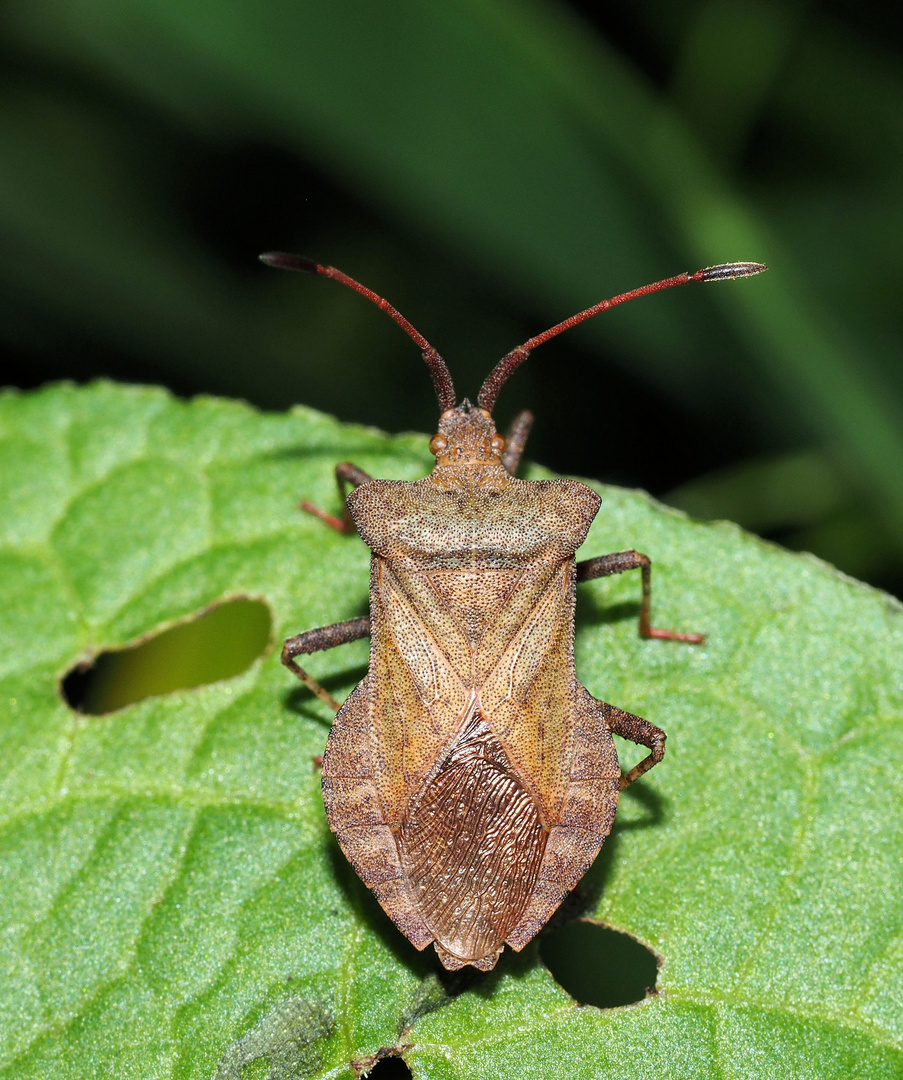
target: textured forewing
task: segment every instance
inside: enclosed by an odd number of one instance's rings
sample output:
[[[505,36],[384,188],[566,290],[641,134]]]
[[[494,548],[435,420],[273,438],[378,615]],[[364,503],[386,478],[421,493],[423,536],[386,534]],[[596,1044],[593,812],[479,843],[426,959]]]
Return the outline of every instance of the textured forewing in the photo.
[[[533,790],[547,822],[556,821],[567,787],[573,752],[575,713],[573,696],[570,691],[573,684],[573,663],[567,641],[561,633],[558,639],[550,641],[545,660],[536,673],[527,695],[513,714],[507,729],[504,742],[512,761],[533,784]]]
[[[481,638],[479,654],[476,658],[476,681],[479,686],[486,687],[514,646],[547,610],[549,605],[560,601],[562,589],[562,563],[558,561],[551,563],[542,562],[519,569],[509,588],[507,597],[499,606]]]
[[[401,564],[380,561],[379,592],[386,605],[386,628],[407,658],[412,673],[432,699],[440,698],[450,685],[457,686],[470,675],[471,649],[455,608],[435,587],[428,572],[410,569]]]
[[[525,573],[517,593],[530,602],[523,610],[513,613],[520,618],[506,618],[499,621],[500,645],[488,667],[488,657],[481,660],[481,667],[487,667],[482,674],[480,695],[484,711],[498,735],[506,737],[516,718],[518,708],[529,698],[532,685],[539,671],[549,660],[549,653],[564,648],[567,653],[567,632],[572,625],[573,609],[572,589],[568,564],[559,564],[555,572],[544,581],[530,582],[531,574]]]
[[[547,821],[553,820],[565,791],[570,763],[574,709],[572,689],[575,683],[572,649],[573,601],[573,580],[570,563],[562,563],[533,596],[533,605],[487,677],[481,692],[482,707],[494,730],[502,740],[513,762],[530,784]]]
[[[387,635],[397,646],[423,699],[429,706],[447,704],[459,709],[464,685],[470,670],[470,651],[467,640],[453,614],[436,594],[427,576],[421,572],[414,572],[378,559],[377,589],[383,617],[382,625]]]
[[[394,826],[400,821],[411,798],[460,721],[467,697],[463,682],[434,636],[405,583],[384,560],[375,560],[371,610],[373,629],[371,657],[373,750],[377,786],[387,821]]]

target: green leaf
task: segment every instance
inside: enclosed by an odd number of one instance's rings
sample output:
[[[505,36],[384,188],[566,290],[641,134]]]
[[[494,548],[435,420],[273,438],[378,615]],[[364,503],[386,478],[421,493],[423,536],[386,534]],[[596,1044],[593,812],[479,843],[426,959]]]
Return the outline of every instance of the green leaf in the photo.
[[[223,597],[261,597],[272,611],[276,636],[359,615],[366,607],[368,553],[359,540],[338,535],[295,509],[300,496],[335,507],[334,463],[351,458],[377,477],[416,478],[430,465],[425,439],[349,427],[300,407],[285,415],[262,415],[239,403],[204,399],[184,404],[157,390],[98,385],[0,396],[0,748],[0,972],[0,1079],[342,1077],[398,1046],[416,1077],[897,1077],[903,1070],[903,852],[902,632],[901,605],[808,557],[791,555],[728,526],[693,523],[635,492],[607,488],[584,555],[636,546],[654,558],[657,623],[709,634],[704,648],[638,639],[636,576],[582,585],[577,628],[577,671],[592,693],[662,725],[670,733],[666,760],[623,797],[616,828],[582,886],[586,913],[647,943],[662,960],[658,993],[626,1009],[579,1008],[543,967],[536,944],[470,981],[441,980],[433,951],[419,954],[396,931],[342,858],[327,828],[313,758],[322,752],[331,716],[283,670],[274,647],[242,676],[145,700],[101,717],[76,714],[60,698],[59,679],[79,661],[190,616]],[[317,655],[310,667],[341,696],[366,670],[366,642]]]

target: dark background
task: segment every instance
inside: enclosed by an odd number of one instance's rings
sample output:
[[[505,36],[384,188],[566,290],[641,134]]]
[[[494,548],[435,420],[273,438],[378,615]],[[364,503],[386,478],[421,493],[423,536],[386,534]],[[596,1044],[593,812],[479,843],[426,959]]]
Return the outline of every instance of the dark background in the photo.
[[[368,302],[329,282],[269,271],[255,260],[260,250],[293,249],[341,268],[389,298],[447,358],[460,394],[474,396],[489,367],[512,346],[598,299],[686,269],[732,260],[764,260],[772,271],[753,280],[675,290],[608,313],[537,351],[501,394],[499,424],[525,406],[538,413],[529,456],[557,470],[639,486],[702,517],[727,517],[898,593],[903,591],[903,377],[900,298],[903,281],[903,34],[882,7],[862,3],[617,2],[590,6],[526,0],[380,4],[317,0],[9,0],[0,8],[0,340],[5,384],[30,388],[51,379],[107,377],[168,385],[175,393],[237,395],[269,410],[304,404],[390,430],[432,431],[437,417],[430,382],[414,345]]]

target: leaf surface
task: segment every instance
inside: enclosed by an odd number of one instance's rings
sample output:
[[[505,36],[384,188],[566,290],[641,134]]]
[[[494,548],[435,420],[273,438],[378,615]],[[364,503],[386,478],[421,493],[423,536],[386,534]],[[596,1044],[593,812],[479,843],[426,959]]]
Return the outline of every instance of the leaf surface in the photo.
[[[247,1079],[350,1075],[386,1047],[400,1047],[416,1077],[896,1077],[903,1073],[903,740],[901,734],[903,623],[900,604],[810,558],[790,555],[724,524],[702,525],[666,510],[639,493],[609,488],[582,555],[636,547],[654,558],[656,623],[708,634],[703,648],[638,639],[636,576],[584,584],[578,602],[577,671],[592,693],[658,723],[670,733],[666,761],[624,795],[613,834],[581,887],[581,912],[645,941],[662,959],[658,993],[631,1008],[578,1007],[545,969],[535,943],[483,978],[441,981],[433,952],[418,954],[395,930],[342,858],[327,828],[313,758],[322,752],[331,716],[281,668],[276,647],[235,678],[138,702],[107,716],[78,715],[60,698],[59,679],[81,659],[120,646],[235,595],[262,598],[272,610],[275,644],[288,634],[365,612],[368,554],[358,539],[340,536],[296,510],[299,496],[335,508],[334,463],[351,459],[375,476],[414,479],[429,469],[426,439],[346,426],[303,408],[272,416],[220,399],[180,402],[157,390],[96,384],[0,396],[0,920],[0,1079],[109,1077]],[[363,641],[312,658],[310,667],[335,695],[345,695],[365,671],[367,646]],[[618,744],[629,766],[637,748]]]

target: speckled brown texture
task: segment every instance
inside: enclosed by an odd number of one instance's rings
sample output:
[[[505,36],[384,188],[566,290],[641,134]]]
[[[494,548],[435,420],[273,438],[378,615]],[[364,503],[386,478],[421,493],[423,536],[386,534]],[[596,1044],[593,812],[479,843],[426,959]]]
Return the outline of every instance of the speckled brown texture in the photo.
[[[604,708],[577,681],[573,661],[574,557],[599,507],[599,496],[575,480],[520,482],[503,469],[491,419],[466,405],[442,415],[436,467],[430,477],[413,483],[376,480],[361,485],[348,497],[349,508],[363,539],[372,549],[370,671],[337,715],[324,755],[323,786],[328,818],[346,856],[392,918],[419,949],[433,941],[445,967],[492,967],[505,943],[519,950],[534,936],[589,866],[610,829],[618,797],[620,770]]]

